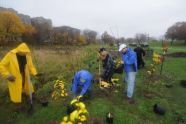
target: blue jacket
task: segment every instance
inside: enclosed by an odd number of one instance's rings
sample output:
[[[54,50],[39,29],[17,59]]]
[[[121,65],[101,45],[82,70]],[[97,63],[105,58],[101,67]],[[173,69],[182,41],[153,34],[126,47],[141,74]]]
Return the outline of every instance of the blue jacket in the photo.
[[[92,82],[93,77],[91,76],[93,75],[89,74],[91,73],[85,70],[80,70],[80,71],[76,73],[73,79],[72,92],[76,94],[79,86],[83,88],[80,89],[82,89],[80,93],[80,95],[84,95],[85,94],[87,90],[90,86]],[[83,83],[79,80],[83,79],[86,81]]]
[[[126,53],[122,54],[122,59],[124,62],[124,69],[126,73],[129,72],[137,72],[137,56],[135,52],[130,48],[127,48],[127,49]]]

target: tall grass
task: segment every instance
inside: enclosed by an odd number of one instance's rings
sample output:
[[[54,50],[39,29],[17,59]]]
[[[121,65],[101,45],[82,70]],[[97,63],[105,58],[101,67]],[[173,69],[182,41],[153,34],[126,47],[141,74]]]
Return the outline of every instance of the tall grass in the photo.
[[[116,124],[121,124],[125,123],[130,124],[155,124],[178,123],[179,116],[185,119],[184,115],[186,115],[185,104],[185,89],[179,87],[179,80],[184,79],[185,75],[186,59],[184,58],[170,58],[164,62],[163,74],[174,74],[175,78],[174,87],[169,89],[166,88],[161,85],[158,85],[152,89],[158,93],[162,95],[153,97],[155,98],[149,99],[145,98],[141,92],[144,88],[144,81],[143,81],[145,70],[140,70],[137,75],[137,78],[135,90],[134,97],[137,102],[134,106],[127,103],[123,93],[124,86],[123,79],[123,75],[116,75],[120,80],[121,87],[117,93],[112,92],[108,94],[98,88],[97,84],[93,84],[94,95],[95,95],[91,101],[87,101],[86,104],[91,117],[94,117],[99,119],[104,120],[107,112],[112,112],[114,115],[114,120]],[[71,86],[71,80],[75,72],[81,69],[88,69],[94,75],[98,74],[97,52],[100,46],[96,45],[91,45],[87,46],[51,46],[31,47],[32,54],[34,63],[38,71],[44,73],[44,79],[40,81],[34,78],[32,79],[35,85],[42,84],[36,92],[40,90],[47,91],[52,89],[53,81],[57,79],[60,76],[64,76],[66,80],[69,91]],[[15,122],[22,124],[45,123],[48,124],[59,123],[62,118],[66,113],[66,106],[72,98],[64,99],[59,99],[55,101],[51,99],[49,92],[48,94],[49,102],[49,106],[43,109],[40,104],[36,102],[34,108],[35,106],[35,111],[33,115],[28,117],[25,113],[17,113],[17,118],[12,118],[13,107],[9,101],[7,90],[4,86],[0,86],[0,103],[1,107],[0,118],[0,123]],[[152,107],[155,103],[159,103],[165,107],[167,111],[166,115],[161,117],[153,113]],[[0,59],[12,48],[8,47],[6,48],[0,49]],[[185,47],[173,46],[168,50],[171,52],[180,51],[180,49],[184,49]],[[152,44],[151,47],[157,51],[161,52],[161,44]],[[152,61],[147,58],[147,67]],[[10,117],[12,121],[7,121]],[[178,115],[173,114],[176,112]],[[2,92],[3,89],[6,92]],[[4,83],[0,83],[2,84],[7,85]]]

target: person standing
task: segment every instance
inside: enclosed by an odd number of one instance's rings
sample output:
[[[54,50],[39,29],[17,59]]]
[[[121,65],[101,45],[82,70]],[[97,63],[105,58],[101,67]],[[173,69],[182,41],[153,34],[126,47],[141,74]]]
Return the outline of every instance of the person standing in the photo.
[[[144,68],[145,64],[144,60],[145,52],[143,49],[143,47],[142,49],[139,45],[133,50],[136,52],[137,56],[137,61],[138,69],[143,68]]]
[[[125,81],[127,84],[127,99],[129,102],[130,103],[134,103],[134,100],[132,99],[135,85],[135,82],[137,70],[137,57],[135,52],[130,48],[128,48],[126,44],[121,44],[119,47],[119,52],[123,53],[122,54],[122,62],[124,65],[124,70],[126,74],[125,75]]]
[[[38,74],[34,66],[32,61],[30,49],[28,47],[25,43],[21,43],[18,47],[14,49],[7,53],[0,63],[0,74],[3,78],[7,80],[8,87],[11,101],[14,103],[18,104],[22,102],[22,93],[26,93],[26,95],[29,95],[34,92],[34,89],[32,84],[30,80],[30,75],[38,76],[36,75]]]

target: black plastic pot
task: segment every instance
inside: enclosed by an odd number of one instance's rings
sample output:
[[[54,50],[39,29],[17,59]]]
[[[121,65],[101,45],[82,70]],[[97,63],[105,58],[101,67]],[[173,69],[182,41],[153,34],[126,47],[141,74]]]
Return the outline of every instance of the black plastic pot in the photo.
[[[48,105],[48,101],[41,101],[41,104],[43,107],[47,107]]]
[[[166,111],[166,110],[157,104],[156,103],[153,107],[154,112],[159,115],[165,115]]]
[[[106,124],[113,124],[114,119],[112,113],[109,112],[106,116]]]
[[[186,80],[181,80],[180,83],[181,86],[185,88],[186,88]]]

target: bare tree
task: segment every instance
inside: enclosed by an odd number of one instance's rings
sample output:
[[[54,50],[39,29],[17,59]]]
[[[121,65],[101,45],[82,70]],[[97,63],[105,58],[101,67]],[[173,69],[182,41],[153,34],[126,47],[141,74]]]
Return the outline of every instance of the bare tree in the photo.
[[[80,34],[80,30],[78,29],[67,26],[63,26],[59,27],[55,27],[51,30],[50,37],[52,42],[54,43],[69,44],[77,43],[77,39],[79,39]]]
[[[104,32],[101,37],[101,40],[105,42],[103,43],[108,43],[109,45],[113,45],[115,40],[115,38],[106,32]]]
[[[32,18],[31,21],[32,26],[35,27],[35,28],[37,32],[35,35],[35,39],[40,42],[44,41],[49,39],[50,35],[50,31],[52,28],[52,21],[50,19],[46,19],[42,17],[35,17],[37,18]]]
[[[83,31],[83,35],[84,35],[87,42],[88,43],[95,43],[96,42],[97,32],[92,30],[87,29]]]
[[[167,29],[167,31],[165,35],[167,39],[168,38],[171,39],[171,44],[172,44],[174,40],[181,40],[185,41],[185,45],[186,43],[186,22],[178,22],[176,23]]]
[[[147,42],[148,38],[148,35],[147,34],[139,33],[135,35],[135,38],[138,44],[143,44],[141,43]]]

